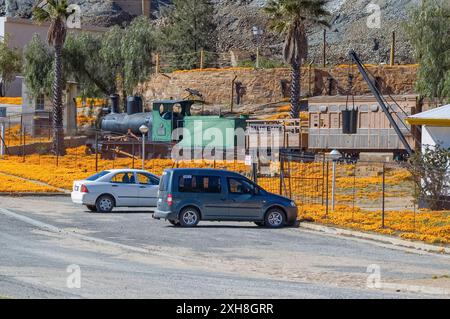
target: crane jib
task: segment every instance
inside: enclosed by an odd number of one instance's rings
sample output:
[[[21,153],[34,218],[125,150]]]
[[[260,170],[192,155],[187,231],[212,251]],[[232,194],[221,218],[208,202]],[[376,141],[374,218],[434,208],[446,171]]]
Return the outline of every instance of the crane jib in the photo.
[[[405,149],[410,156],[414,154],[413,150],[406,139],[406,138],[390,113],[381,96],[381,92],[379,90],[370,78],[365,68],[356,52],[352,48],[349,52],[350,58],[354,61],[357,66],[359,71],[368,85],[372,93],[375,97],[380,106],[391,124],[403,145],[404,145]]]

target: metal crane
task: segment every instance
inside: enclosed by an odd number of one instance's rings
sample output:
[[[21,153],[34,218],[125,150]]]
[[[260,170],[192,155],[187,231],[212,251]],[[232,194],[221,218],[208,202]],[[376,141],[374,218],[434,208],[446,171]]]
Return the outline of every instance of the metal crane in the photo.
[[[360,72],[364,79],[367,83],[372,93],[375,97],[380,106],[387,117],[391,125],[394,129],[400,140],[404,146],[406,151],[410,156],[414,154],[414,152],[396,122],[385,103],[383,99],[380,91],[375,84],[371,79],[367,71],[359,57],[355,51],[352,48],[349,52],[349,56],[351,59],[357,66]]]

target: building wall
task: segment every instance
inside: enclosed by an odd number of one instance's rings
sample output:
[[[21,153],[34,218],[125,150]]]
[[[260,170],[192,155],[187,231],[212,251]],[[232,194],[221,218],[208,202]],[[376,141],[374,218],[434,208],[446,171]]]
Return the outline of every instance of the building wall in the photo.
[[[450,148],[450,127],[442,127],[426,126],[422,126],[422,142],[423,150],[425,150],[426,146],[435,146],[438,144],[445,148]]]

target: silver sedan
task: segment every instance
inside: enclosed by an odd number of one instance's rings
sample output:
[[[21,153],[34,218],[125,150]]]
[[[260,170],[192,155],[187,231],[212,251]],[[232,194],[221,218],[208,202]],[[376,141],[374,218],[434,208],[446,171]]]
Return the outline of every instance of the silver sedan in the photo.
[[[159,181],[159,177],[146,171],[129,169],[116,169],[103,171],[84,180],[76,181],[73,184],[73,189],[71,196],[73,203],[83,205],[93,212],[100,212],[104,213],[111,212],[116,207],[155,207],[157,204],[157,197]]]

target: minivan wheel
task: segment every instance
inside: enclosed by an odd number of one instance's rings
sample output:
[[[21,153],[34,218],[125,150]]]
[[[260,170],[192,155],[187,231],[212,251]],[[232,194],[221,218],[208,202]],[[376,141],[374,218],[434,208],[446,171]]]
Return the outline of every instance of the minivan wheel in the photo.
[[[284,226],[285,224],[285,215],[283,211],[281,209],[277,208],[272,208],[266,213],[265,220],[265,224],[267,227],[274,228],[280,228]]]
[[[96,204],[97,211],[101,213],[108,213],[112,211],[114,207],[114,199],[109,195],[102,195],[97,199]]]
[[[200,215],[197,209],[192,207],[189,207],[185,208],[181,211],[179,221],[181,226],[184,227],[194,227],[199,223],[200,219]]]

